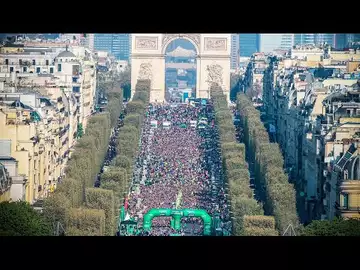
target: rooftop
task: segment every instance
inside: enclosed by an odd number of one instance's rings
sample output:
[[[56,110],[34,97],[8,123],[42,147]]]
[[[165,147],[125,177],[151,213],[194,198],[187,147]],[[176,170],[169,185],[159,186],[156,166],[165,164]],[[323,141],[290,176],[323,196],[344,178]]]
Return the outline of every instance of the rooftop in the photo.
[[[17,48],[24,47],[24,45],[22,44],[6,43],[3,47],[13,47]]]
[[[59,54],[57,57],[75,57],[73,58],[77,57],[71,52],[67,50],[65,51],[64,51],[60,53]]]
[[[2,161],[6,160],[10,160],[15,161],[16,159],[10,156],[0,156],[0,160],[4,160]],[[1,162],[0,164],[1,166]]]

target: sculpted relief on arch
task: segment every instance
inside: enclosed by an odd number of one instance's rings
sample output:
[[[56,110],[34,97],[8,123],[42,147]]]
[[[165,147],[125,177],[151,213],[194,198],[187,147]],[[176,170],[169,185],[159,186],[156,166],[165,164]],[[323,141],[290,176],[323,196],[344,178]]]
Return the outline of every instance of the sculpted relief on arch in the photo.
[[[207,82],[210,88],[213,84],[219,84],[217,85],[222,86],[223,84],[223,68],[221,65],[217,64],[211,64],[213,65],[208,65],[206,70],[208,75],[206,83]]]
[[[227,39],[225,38],[205,38],[205,50],[208,51],[226,51],[227,49]]]
[[[152,64],[150,63],[143,63],[140,65],[140,69],[138,75],[138,80],[152,80]]]
[[[157,50],[158,48],[158,38],[156,37],[136,37],[135,40],[135,47],[136,49],[145,50]]]

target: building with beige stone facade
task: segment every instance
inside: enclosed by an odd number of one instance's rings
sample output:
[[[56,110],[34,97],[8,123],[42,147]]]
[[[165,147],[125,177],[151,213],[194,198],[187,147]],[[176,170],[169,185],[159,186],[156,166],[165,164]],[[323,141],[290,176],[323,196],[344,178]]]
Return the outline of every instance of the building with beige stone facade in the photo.
[[[33,203],[40,199],[46,197],[63,175],[67,160],[78,138],[85,129],[89,118],[94,111],[94,104],[96,89],[96,62],[92,57],[92,52],[80,46],[66,47],[62,44],[48,47],[44,43],[38,44],[30,43],[23,46],[7,46],[6,50],[2,48],[0,55],[0,143],[10,149],[3,161],[10,167],[9,160],[13,160],[17,170],[11,169],[11,189],[2,197],[14,200],[20,199]]]
[[[296,186],[301,218],[303,222],[308,222],[314,219],[331,219],[336,216],[351,217],[359,217],[358,199],[360,182],[356,173],[358,169],[357,150],[346,154],[351,145],[357,149],[357,138],[360,128],[358,118],[360,114],[359,83],[359,72],[353,70],[349,72],[347,68],[347,61],[353,61],[354,54],[347,52],[336,54],[337,58],[346,61],[340,64],[332,62],[332,66],[323,65],[325,60],[329,60],[332,53],[328,51],[316,61],[320,66],[307,65],[308,61],[306,54],[300,61],[298,56],[296,60],[290,56],[284,59],[271,57],[270,63],[264,74],[263,102],[266,116],[264,121],[266,126],[273,125],[276,129],[275,141],[279,143],[284,155],[286,169],[289,174],[289,180]],[[347,155],[350,160],[343,164],[342,169],[336,164]],[[332,76],[322,77],[324,68],[334,71]],[[352,166],[351,178],[347,178],[346,170],[347,166]],[[339,55],[343,55],[341,59]]]

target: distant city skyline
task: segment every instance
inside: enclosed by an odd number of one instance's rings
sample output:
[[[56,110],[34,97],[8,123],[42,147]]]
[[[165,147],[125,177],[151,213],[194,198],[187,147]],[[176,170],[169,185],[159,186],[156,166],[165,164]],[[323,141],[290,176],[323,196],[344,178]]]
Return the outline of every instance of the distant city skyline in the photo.
[[[239,45],[240,57],[249,57],[254,53],[259,51],[259,42],[260,34],[254,33],[250,34],[239,34]]]
[[[131,34],[94,34],[94,49],[97,50],[105,50],[109,52],[113,55],[114,55],[117,60],[124,60],[129,61],[131,52]]]

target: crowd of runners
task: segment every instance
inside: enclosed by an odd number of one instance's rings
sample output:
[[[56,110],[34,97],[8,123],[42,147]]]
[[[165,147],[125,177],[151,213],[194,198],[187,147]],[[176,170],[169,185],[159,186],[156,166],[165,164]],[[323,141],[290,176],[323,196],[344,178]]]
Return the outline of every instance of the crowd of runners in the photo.
[[[138,187],[129,195],[127,213],[138,222],[141,227],[144,215],[152,208],[176,208],[205,209],[211,216],[219,215],[222,227],[231,231],[231,225],[228,205],[224,188],[221,161],[217,139],[218,135],[214,120],[212,104],[195,106],[188,104],[151,104],[148,110],[141,138],[141,146],[135,168],[133,184]],[[198,218],[183,218],[181,232],[175,232],[170,225],[170,217],[157,217],[153,219],[152,229],[147,235],[169,235],[173,233],[179,233],[183,235],[203,235],[203,221]],[[198,121],[201,117],[207,119],[207,126],[200,130],[193,122]]]

